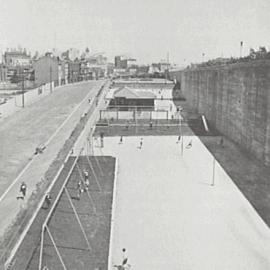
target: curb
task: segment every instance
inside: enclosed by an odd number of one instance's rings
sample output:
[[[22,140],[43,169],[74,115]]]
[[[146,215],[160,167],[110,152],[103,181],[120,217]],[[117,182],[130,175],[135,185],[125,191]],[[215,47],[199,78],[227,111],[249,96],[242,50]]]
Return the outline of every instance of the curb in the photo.
[[[118,160],[119,159],[115,158],[115,170],[114,177],[113,194],[112,208],[111,221],[110,238],[109,253],[108,260],[108,264],[107,269],[110,270],[112,269],[112,251],[114,228],[115,209],[116,203],[116,196],[118,173]]]

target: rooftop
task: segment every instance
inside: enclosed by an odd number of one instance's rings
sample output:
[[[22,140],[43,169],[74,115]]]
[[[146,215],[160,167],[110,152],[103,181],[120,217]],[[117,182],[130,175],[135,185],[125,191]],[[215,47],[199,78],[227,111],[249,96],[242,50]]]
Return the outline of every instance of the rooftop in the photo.
[[[120,88],[114,92],[114,97],[124,97],[127,99],[154,99],[157,97],[152,92],[139,90],[135,90],[125,86]]]

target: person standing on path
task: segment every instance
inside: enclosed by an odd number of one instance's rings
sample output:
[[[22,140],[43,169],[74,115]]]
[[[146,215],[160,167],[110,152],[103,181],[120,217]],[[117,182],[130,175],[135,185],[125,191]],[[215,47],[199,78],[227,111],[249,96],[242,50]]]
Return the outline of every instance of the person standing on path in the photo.
[[[122,258],[122,265],[124,268],[127,264],[128,260],[127,252],[125,248],[123,248],[122,251],[123,255],[122,253],[123,260]]]
[[[48,194],[50,193],[46,194],[45,198],[45,202],[47,206],[47,210],[50,206],[52,198],[50,194]]]
[[[119,144],[122,144],[123,142],[123,136],[121,134]]]
[[[20,198],[24,199],[26,195],[27,187],[27,186],[25,182],[22,182],[20,188],[20,192],[22,193],[22,197]]]
[[[138,148],[142,149],[143,142],[143,138],[141,138],[140,143],[140,147]]]
[[[84,182],[85,190],[86,192],[89,188],[89,176],[88,171],[84,170]]]

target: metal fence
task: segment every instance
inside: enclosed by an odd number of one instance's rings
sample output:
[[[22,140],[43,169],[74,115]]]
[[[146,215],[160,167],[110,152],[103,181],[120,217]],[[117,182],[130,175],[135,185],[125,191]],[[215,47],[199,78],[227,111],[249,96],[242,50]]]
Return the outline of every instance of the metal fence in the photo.
[[[155,119],[161,119],[168,120],[169,118],[169,112],[166,110],[154,110],[156,111],[150,110],[139,110],[135,109],[133,110],[124,111],[118,110],[100,110],[100,120],[125,120],[123,119],[130,120],[134,120],[134,121],[142,119],[146,119],[150,120]]]

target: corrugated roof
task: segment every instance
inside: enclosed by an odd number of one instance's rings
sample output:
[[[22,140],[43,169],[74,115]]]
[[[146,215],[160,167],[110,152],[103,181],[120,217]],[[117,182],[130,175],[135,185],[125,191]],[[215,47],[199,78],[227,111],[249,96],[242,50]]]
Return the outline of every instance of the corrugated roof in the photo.
[[[128,87],[125,86],[120,88],[114,92],[114,97],[124,97],[127,99],[155,99],[156,97],[156,95],[151,92],[147,91],[141,91],[143,90],[137,91]]]

